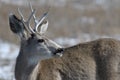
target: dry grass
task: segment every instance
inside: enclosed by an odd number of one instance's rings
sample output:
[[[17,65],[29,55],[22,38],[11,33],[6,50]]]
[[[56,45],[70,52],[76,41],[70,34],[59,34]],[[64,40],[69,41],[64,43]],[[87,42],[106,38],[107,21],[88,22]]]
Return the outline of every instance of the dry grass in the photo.
[[[86,9],[82,10],[73,8],[71,5],[67,5],[64,7],[53,7],[53,5],[50,9],[49,16],[48,15],[49,22],[49,26],[48,30],[47,35],[52,38],[56,38],[61,36],[68,37],[73,37],[79,35],[81,33],[97,34],[102,35],[111,35],[120,34],[120,9],[118,8],[112,8],[108,10],[106,10],[100,6],[96,6],[96,8],[90,9]],[[0,38],[2,38],[2,39],[17,43],[17,37],[11,32],[9,28],[8,15],[11,11],[18,15],[17,11],[17,7],[19,7],[19,6],[3,4],[0,7]],[[43,6],[33,6],[38,10],[37,15],[41,15],[46,11],[48,10],[49,6],[45,5]],[[23,6],[23,12],[25,15],[26,17],[29,13],[29,9]],[[88,22],[82,22],[82,18],[83,20],[85,18],[92,19],[93,21],[91,24],[88,20]]]

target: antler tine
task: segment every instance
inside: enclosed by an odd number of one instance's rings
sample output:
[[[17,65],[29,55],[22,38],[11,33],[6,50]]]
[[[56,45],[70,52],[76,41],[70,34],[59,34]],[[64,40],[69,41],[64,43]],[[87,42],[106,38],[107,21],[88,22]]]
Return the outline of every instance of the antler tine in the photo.
[[[18,13],[19,13],[21,17],[21,21],[22,20],[25,25],[26,23],[26,28],[30,33],[34,33],[34,30],[31,28],[30,23],[31,19],[33,16],[35,12],[35,9],[33,10],[28,19],[29,20],[25,20],[23,15],[20,9],[18,7]]]
[[[48,14],[48,12],[47,12],[45,13],[44,13],[42,17],[39,19],[35,28],[35,32],[36,30],[38,33],[38,28],[39,26],[44,20]]]
[[[46,17],[48,13],[47,11],[46,13],[44,13],[42,17],[38,20],[37,19],[35,15],[36,14],[33,14],[33,18],[35,23],[35,28],[34,29],[37,33],[39,25],[41,24]],[[33,9],[31,3],[29,3],[30,7],[31,7],[31,11],[33,11]]]
[[[20,14],[21,18],[21,20],[25,22],[25,20],[23,14],[21,12],[20,8],[18,8],[18,13]]]
[[[33,14],[33,20],[34,18],[35,27],[37,25],[38,21],[36,18],[35,14]],[[31,3],[29,3],[29,5],[31,9],[32,12],[33,10]],[[34,30],[35,30],[35,29],[34,28]]]
[[[46,17],[48,13],[49,12],[47,12],[42,15],[43,16],[38,19],[36,18],[35,13],[36,12],[34,8],[33,10],[31,3],[29,3],[30,9],[31,9],[31,13],[28,19],[29,20],[25,20],[23,15],[20,9],[18,7],[18,11],[21,17],[21,19],[24,23],[26,25],[26,29],[31,33],[35,33],[39,34],[38,29],[39,25],[43,22]],[[34,28],[31,27],[30,22],[32,17],[33,17],[35,26]]]
[[[35,12],[35,8],[30,15],[27,21],[25,22],[29,29],[30,29],[31,33],[35,33],[33,29],[31,28],[30,23],[31,19],[33,16]]]
[[[39,20],[38,20],[35,15],[36,14],[33,14],[33,18],[35,23],[35,27],[34,28],[35,32],[39,33],[38,32],[38,28],[39,26],[43,21],[46,17],[48,13],[47,11],[46,13],[44,13],[42,17],[41,16]],[[31,6],[31,11],[33,11],[33,9],[31,3],[29,3],[30,8]]]

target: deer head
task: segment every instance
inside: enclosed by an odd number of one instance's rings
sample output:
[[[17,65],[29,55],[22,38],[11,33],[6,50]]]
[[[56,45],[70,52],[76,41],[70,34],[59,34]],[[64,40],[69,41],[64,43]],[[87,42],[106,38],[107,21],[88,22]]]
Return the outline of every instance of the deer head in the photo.
[[[21,40],[22,44],[23,42],[25,46],[25,43],[29,43],[28,46],[29,44],[31,48],[34,48],[36,45],[36,49],[38,49],[38,50],[35,50],[35,52],[39,52],[37,53],[41,52],[41,49],[39,49],[38,48],[42,47],[40,48],[46,48],[44,49],[48,51],[46,54],[53,52],[52,53],[56,50],[57,49],[62,48],[62,47],[53,41],[44,36],[44,35],[47,30],[48,26],[48,22],[49,21],[45,20],[47,16],[48,12],[44,13],[39,19],[36,18],[35,13],[36,12],[35,9],[34,10],[30,4],[31,12],[31,13],[28,19],[29,20],[25,20],[22,13],[21,12],[19,8],[18,7],[18,11],[21,17],[21,19],[17,18],[14,14],[11,13],[9,16],[9,20],[10,28],[12,31],[13,32],[19,36]],[[32,18],[34,21],[34,29],[30,24]],[[63,54],[56,54],[60,56]],[[45,51],[42,49],[43,53]],[[52,55],[54,54],[50,54]]]
[[[49,21],[45,20],[47,16],[48,12],[43,14],[39,19],[36,18],[35,11],[36,13],[35,8],[34,10],[30,4],[31,12],[31,13],[28,19],[26,20],[24,19],[23,14],[22,14],[20,9],[18,9],[18,11],[21,17],[21,19],[17,18],[14,14],[10,14],[9,17],[9,22],[11,31],[19,36],[21,40],[21,46],[19,54],[17,58],[15,71],[15,75],[17,80],[28,80],[28,75],[30,75],[33,70],[40,60],[42,60],[52,58],[58,56],[58,57],[62,56],[62,53],[61,52],[63,51],[62,47],[53,41],[44,36],[45,33],[48,27],[48,22]],[[31,27],[30,23],[31,21],[32,18],[34,22],[34,27]]]

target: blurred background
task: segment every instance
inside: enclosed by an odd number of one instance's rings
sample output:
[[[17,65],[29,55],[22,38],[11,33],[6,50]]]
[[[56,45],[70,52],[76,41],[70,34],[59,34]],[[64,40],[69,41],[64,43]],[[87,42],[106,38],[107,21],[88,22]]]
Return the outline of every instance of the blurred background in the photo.
[[[0,0],[0,80],[13,80],[14,78],[14,74],[13,74],[15,62],[15,59],[19,51],[19,38],[10,31],[8,18],[10,13],[12,12],[13,13],[19,17],[17,10],[18,7],[22,9],[22,13],[24,14],[25,18],[27,18],[29,13],[30,13],[30,9],[29,9],[27,1],[30,1],[35,9],[37,10],[37,15],[38,17],[44,13],[45,12],[49,10],[48,21],[49,19],[49,27],[47,33],[46,31],[46,36],[55,41],[61,45],[66,47],[69,46],[74,45],[78,43],[83,42],[94,40],[100,38],[109,38],[107,37],[114,38],[120,40],[120,0]]]

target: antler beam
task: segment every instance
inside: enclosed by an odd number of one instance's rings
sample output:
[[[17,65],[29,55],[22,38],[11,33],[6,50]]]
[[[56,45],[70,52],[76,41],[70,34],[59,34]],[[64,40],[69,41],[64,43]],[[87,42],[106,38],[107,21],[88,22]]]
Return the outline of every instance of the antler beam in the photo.
[[[32,11],[28,19],[29,20],[25,20],[23,15],[20,9],[18,7],[18,11],[21,17],[21,19],[26,26],[26,29],[31,33],[35,33],[33,29],[32,29],[30,25],[31,17],[32,19],[34,12],[35,14],[35,9]]]
[[[18,7],[18,13],[20,14],[21,18],[21,19],[26,26],[26,29],[31,33],[35,33],[40,34],[38,31],[39,26],[40,26],[45,19],[48,13],[48,12],[45,13],[41,16],[43,17],[41,17],[38,19],[37,19],[35,14],[36,10],[32,8],[31,2],[29,5],[31,10],[31,14],[29,16],[28,20],[25,20],[23,15],[20,9]],[[34,28],[31,27],[30,22],[33,17],[34,21],[34,25],[35,24]]]
[[[34,28],[35,32],[38,32],[38,28],[43,21],[44,21],[48,14],[48,12],[45,13],[41,16],[43,17],[41,17],[38,19],[37,19],[35,14],[33,14],[33,18],[35,23],[35,27]],[[33,13],[33,9],[30,3],[31,12],[32,11]]]

